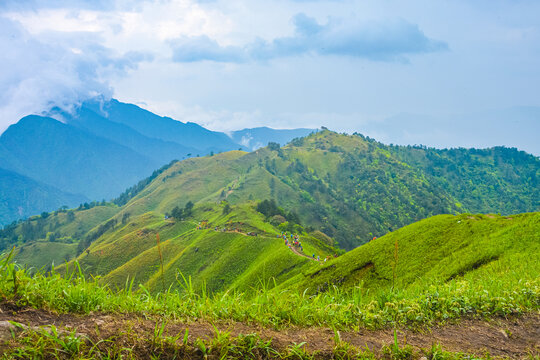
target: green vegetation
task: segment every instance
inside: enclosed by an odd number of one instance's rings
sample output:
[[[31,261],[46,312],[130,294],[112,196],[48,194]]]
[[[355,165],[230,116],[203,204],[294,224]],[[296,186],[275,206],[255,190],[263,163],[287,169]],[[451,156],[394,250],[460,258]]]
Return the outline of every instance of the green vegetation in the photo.
[[[373,238],[427,217],[443,213],[489,212],[507,214],[539,210],[537,206],[540,202],[539,159],[514,149],[498,148],[483,150],[439,150],[416,147],[385,146],[361,135],[340,135],[326,130],[295,141],[283,148],[275,145],[249,153],[235,151],[170,163],[125,192],[114,201],[120,207],[115,211],[130,216],[138,216],[146,213],[169,214],[175,209],[183,209],[188,202],[217,204],[225,200],[231,205],[239,205],[251,200],[272,200],[288,214],[297,214],[299,222],[309,232],[317,230],[334,239],[340,248],[351,249]],[[46,233],[32,234],[21,229],[28,226],[23,223],[10,225],[0,232],[0,248],[5,249],[12,245],[45,238]],[[87,230],[66,235],[78,241],[87,236]]]
[[[0,294],[6,299],[15,299],[21,304],[64,312],[88,313],[92,311],[121,312],[156,314],[188,320],[197,319],[212,321],[223,319],[281,327],[290,325],[307,326],[325,326],[338,329],[376,328],[400,325],[426,325],[467,316],[479,317],[516,314],[538,310],[540,303],[540,265],[535,260],[540,253],[538,237],[540,226],[540,213],[515,216],[511,219],[499,218],[434,217],[381,238],[323,266],[313,263],[314,267],[306,267],[275,288],[272,282],[260,280],[257,286],[243,290],[209,291],[215,284],[210,281],[198,281],[198,287],[191,277],[177,276],[175,281],[178,286],[152,294],[142,284],[137,288],[133,278],[124,278],[123,286],[116,288],[101,284],[100,278],[89,280],[84,276],[83,265],[75,262],[73,266],[52,274],[37,273],[32,277],[12,263],[6,262],[0,268]],[[388,271],[381,265],[380,256],[392,259],[395,239],[399,242],[399,260],[396,286],[392,290]],[[459,240],[461,253],[445,253],[444,239]],[[426,258],[418,260],[416,254],[409,249],[409,243],[426,249]],[[425,235],[426,229],[435,229],[434,224],[445,229],[439,235]],[[227,274],[233,270],[226,268],[226,262],[216,262],[220,273]],[[365,261],[369,256],[372,267],[366,272]],[[464,227],[470,236],[461,239]],[[257,276],[245,281],[255,285]],[[347,276],[347,272],[355,276],[354,284]],[[323,286],[336,279],[341,280],[331,285]],[[318,286],[315,294],[311,294],[314,285]],[[164,242],[164,255],[168,245]],[[388,249],[376,248],[379,244]],[[158,264],[156,253],[154,264]]]
[[[109,359],[162,359],[189,358],[250,359],[305,359],[330,358],[339,360],[360,359],[375,359],[381,358],[368,349],[356,347],[340,339],[338,330],[336,334],[333,348],[329,351],[313,350],[304,342],[291,344],[286,347],[280,346],[277,341],[263,339],[259,334],[253,333],[234,336],[228,331],[221,331],[215,327],[213,337],[198,337],[193,340],[188,328],[174,335],[164,334],[165,323],[156,321],[153,333],[141,338],[140,334],[131,329],[121,331],[104,339],[96,336],[91,337],[73,332],[62,331],[53,325],[45,328],[31,329],[20,323],[12,322],[14,338],[4,349],[3,359],[54,358]],[[462,353],[445,352],[439,345],[434,345],[430,348],[414,351],[410,345],[388,345],[381,348],[384,358],[397,359],[412,359],[421,355],[427,355],[429,359],[454,360],[491,359],[488,353],[483,357]]]
[[[3,349],[5,358],[43,357],[47,355],[89,358],[203,356],[291,358],[312,358],[321,354],[305,343],[280,346],[255,334],[233,335],[216,327],[212,337],[188,340],[188,330],[171,335],[164,332],[165,323],[173,318],[188,324],[194,321],[213,324],[220,321],[259,325],[275,329],[317,327],[334,329],[334,347],[323,355],[339,359],[360,358],[365,359],[380,358],[409,359],[424,355],[429,358],[452,359],[469,359],[469,354],[447,352],[437,345],[418,351],[395,338],[394,343],[383,347],[380,355],[341,340],[340,331],[397,327],[424,327],[461,319],[517,315],[537,312],[540,308],[540,265],[536,260],[540,254],[540,213],[519,214],[510,217],[491,215],[441,215],[424,220],[374,240],[336,259],[320,264],[291,253],[279,239],[264,235],[261,229],[272,231],[264,216],[254,210],[256,203],[233,207],[226,216],[221,208],[195,206],[192,213],[195,218],[205,217],[212,226],[184,221],[167,222],[150,214],[137,217],[134,229],[148,229],[132,247],[139,248],[153,241],[143,253],[126,262],[130,247],[123,247],[118,238],[125,237],[133,241],[130,223],[107,232],[90,246],[91,253],[50,272],[31,272],[13,262],[11,253],[0,264],[0,296],[4,302],[62,313],[88,314],[97,312],[130,314],[136,318],[158,316],[153,335],[140,336],[129,330],[102,338],[61,331],[52,326],[45,329],[37,329],[14,323],[14,338]],[[244,227],[243,232],[256,225],[261,233],[256,239],[265,242],[265,246],[240,232],[217,232],[211,228],[215,224]],[[93,255],[103,250],[114,252],[106,264],[94,261]],[[290,271],[285,277],[275,273],[296,260],[306,264]],[[154,237],[158,233],[163,240],[159,256]],[[196,243],[202,256],[192,250],[188,257],[183,255]],[[253,219],[250,224],[240,224],[235,220],[247,217]],[[103,277],[87,277],[84,272],[107,274]],[[260,269],[257,260],[264,257],[268,265]],[[243,252],[242,262],[230,260]],[[166,284],[174,283],[165,290],[162,285],[162,275]],[[161,260],[164,265],[163,276],[159,270]],[[276,257],[272,262],[268,258],[273,252]],[[205,265],[204,258],[211,258]]]
[[[312,292],[320,291],[338,283],[343,288],[352,288],[360,285],[365,289],[380,289],[391,290],[395,271],[395,290],[423,289],[438,283],[444,284],[453,279],[459,280],[464,279],[473,284],[484,283],[494,285],[498,283],[497,274],[504,273],[507,282],[522,283],[528,279],[532,280],[538,277],[540,267],[537,263],[536,259],[540,253],[540,213],[527,213],[509,217],[494,215],[440,215],[418,222],[376,239],[365,245],[355,249],[311,272],[305,273],[302,278],[291,279],[291,283],[297,282],[300,289],[310,288]],[[396,243],[399,257],[397,264],[395,259]]]

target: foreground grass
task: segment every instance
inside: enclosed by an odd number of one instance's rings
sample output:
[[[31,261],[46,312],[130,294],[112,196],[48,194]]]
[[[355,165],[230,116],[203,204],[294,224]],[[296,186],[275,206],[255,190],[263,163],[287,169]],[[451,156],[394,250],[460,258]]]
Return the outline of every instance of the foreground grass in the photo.
[[[13,338],[2,348],[3,352],[1,359],[40,359],[44,358],[67,359],[197,359],[205,358],[234,359],[370,359],[384,358],[389,359],[412,359],[424,356],[430,359],[446,360],[473,359],[491,359],[489,352],[482,357],[464,353],[444,351],[440,345],[434,344],[431,348],[415,351],[410,345],[395,343],[384,346],[379,353],[374,353],[367,348],[358,348],[340,339],[339,332],[335,331],[333,348],[326,350],[318,350],[310,349],[307,343],[292,343],[285,347],[276,346],[272,340],[264,340],[257,334],[247,334],[234,337],[228,332],[220,331],[216,328],[213,337],[192,339],[188,329],[173,336],[163,334],[163,327],[157,323],[152,337],[142,338],[132,331],[127,331],[103,338],[78,334],[74,331],[67,332],[52,326],[36,329],[29,329],[25,325],[12,322]]]
[[[326,292],[309,296],[306,291],[288,290],[277,291],[262,283],[250,293],[232,292],[209,294],[202,290],[196,292],[189,279],[180,278],[181,290],[172,290],[156,294],[151,293],[141,286],[135,292],[132,281],[121,289],[115,290],[100,284],[97,279],[86,279],[79,268],[64,277],[57,274],[38,273],[31,277],[24,271],[6,259],[0,268],[0,295],[4,300],[13,301],[21,305],[67,313],[87,314],[94,311],[122,313],[152,314],[189,321],[199,319],[210,321],[225,320],[259,324],[278,328],[293,325],[302,327],[323,326],[339,329],[380,328],[398,325],[413,326],[429,325],[466,316],[486,317],[525,313],[538,310],[540,303],[540,282],[538,278],[524,279],[509,284],[504,278],[488,279],[474,283],[457,279],[427,287],[421,290],[415,289],[393,292],[389,290],[370,295],[359,286],[345,292],[334,286]]]

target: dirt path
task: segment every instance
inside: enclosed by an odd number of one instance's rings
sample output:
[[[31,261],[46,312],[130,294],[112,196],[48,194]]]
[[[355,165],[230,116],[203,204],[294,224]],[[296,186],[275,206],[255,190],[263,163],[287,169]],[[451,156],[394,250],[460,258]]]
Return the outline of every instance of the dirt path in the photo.
[[[509,319],[499,318],[490,321],[476,320],[463,320],[459,323],[438,327],[423,331],[399,330],[398,335],[400,344],[408,344],[418,351],[422,349],[430,349],[433,344],[440,344],[446,351],[467,353],[483,356],[488,352],[493,357],[508,357],[513,359],[530,358],[540,355],[540,314],[535,313]],[[42,310],[28,309],[18,309],[5,303],[0,305],[0,324],[6,320],[18,322],[30,326],[39,327],[53,325],[59,328],[75,330],[77,333],[86,335],[94,341],[113,338],[127,342],[153,338],[156,322],[161,323],[162,319],[155,317],[138,317],[133,314],[118,315],[100,314],[81,316],[67,314],[59,315]],[[267,340],[271,340],[275,349],[284,349],[295,343],[306,342],[308,351],[319,351],[317,358],[330,358],[334,344],[334,331],[327,328],[299,328],[293,327],[278,331],[251,324],[228,322],[215,323],[219,331],[229,332],[232,336],[256,334]],[[341,339],[352,345],[365,349],[366,345],[372,352],[379,353],[382,347],[393,343],[393,333],[392,329],[372,331],[362,329],[358,332],[346,331],[340,333]],[[164,334],[170,336],[184,333],[189,328],[189,342],[193,343],[197,338],[212,338],[215,333],[213,325],[202,321],[187,324],[171,320],[166,323]],[[0,332],[7,330],[0,327]],[[419,351],[418,357],[423,354]]]
[[[291,246],[288,248],[290,248],[292,252],[298,255],[309,259],[313,261],[318,261],[312,257],[309,256],[300,252],[295,246]]]

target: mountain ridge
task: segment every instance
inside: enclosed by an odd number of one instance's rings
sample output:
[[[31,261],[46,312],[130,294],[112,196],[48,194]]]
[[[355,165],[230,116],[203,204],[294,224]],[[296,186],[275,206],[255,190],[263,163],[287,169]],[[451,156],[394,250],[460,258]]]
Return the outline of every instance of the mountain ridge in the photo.
[[[82,103],[68,112],[55,107],[43,115],[29,115],[7,129],[0,136],[0,166],[36,181],[69,193],[80,193],[84,201],[93,200],[112,199],[163,165],[172,161],[235,149],[243,148],[225,134],[208,130],[194,123],[185,123],[166,117],[156,115],[135,105],[122,103],[115,99],[107,100],[99,98]],[[15,210],[0,216],[0,224],[5,224],[20,217]],[[14,202],[18,195],[9,195],[10,203],[6,209],[19,207]],[[38,212],[55,210],[42,202],[43,207],[35,208]],[[4,184],[0,184],[0,190],[7,194],[11,190]],[[51,195],[61,195],[53,191]],[[77,204],[68,202],[71,207]],[[186,142],[196,147],[187,146]]]

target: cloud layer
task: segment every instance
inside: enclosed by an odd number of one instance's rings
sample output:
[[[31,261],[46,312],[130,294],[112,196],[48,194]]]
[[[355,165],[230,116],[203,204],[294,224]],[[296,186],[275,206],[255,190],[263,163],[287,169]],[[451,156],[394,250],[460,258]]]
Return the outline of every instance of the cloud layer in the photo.
[[[143,52],[131,51],[119,55],[102,45],[100,39],[96,35],[87,33],[45,33],[38,36],[29,33],[17,22],[0,16],[0,51],[3,55],[0,59],[0,68],[10,70],[0,72],[0,88],[4,91],[0,92],[0,131],[4,130],[9,124],[30,113],[37,113],[48,110],[51,106],[69,107],[96,95],[111,96],[113,91],[109,84],[109,79],[124,75],[130,70],[136,68],[141,61],[151,60],[152,56]]]
[[[222,46],[216,41],[205,35],[193,37],[184,36],[170,42],[173,50],[173,60],[177,62],[193,62],[200,61],[231,62],[238,63],[250,61],[263,61],[283,57],[306,55],[326,55],[343,56],[355,58],[364,58],[376,61],[407,61],[408,55],[448,50],[448,46],[445,42],[430,39],[415,25],[403,20],[365,23],[349,22],[339,19],[331,19],[325,24],[320,24],[313,18],[308,16],[303,13],[299,13],[292,18],[295,30],[294,35],[286,37],[279,37],[269,41],[259,38],[254,41],[243,46]]]

